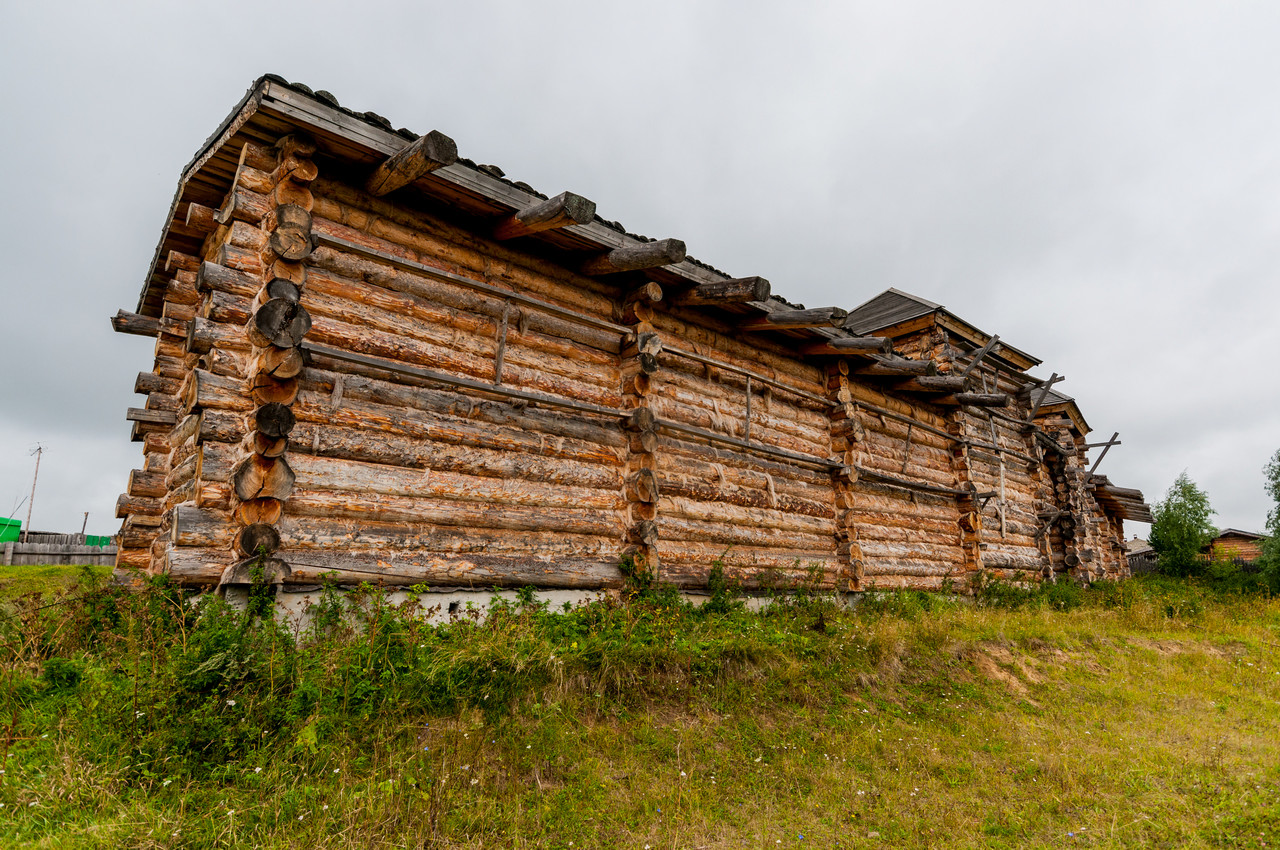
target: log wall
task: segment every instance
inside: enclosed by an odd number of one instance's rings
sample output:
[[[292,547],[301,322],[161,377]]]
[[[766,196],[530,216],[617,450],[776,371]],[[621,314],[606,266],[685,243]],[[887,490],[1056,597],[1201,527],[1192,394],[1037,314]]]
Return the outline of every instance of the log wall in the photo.
[[[308,586],[327,576],[349,584],[606,588],[622,583],[622,558],[683,589],[702,590],[715,563],[746,589],[809,585],[842,591],[900,588],[962,590],[979,569],[1020,582],[1068,571],[1091,578],[1123,573],[1122,528],[1089,495],[1080,436],[1062,419],[1042,416],[1039,426],[1060,441],[1060,451],[1047,449],[1019,419],[1030,414],[1024,397],[1000,413],[943,403],[908,372],[858,373],[866,361],[801,356],[793,340],[740,330],[731,314],[702,309],[636,274],[587,276],[438,216],[372,196],[303,136],[285,136],[273,144],[244,144],[230,190],[219,208],[179,206],[183,227],[205,235],[198,255],[171,254],[153,369],[136,379],[147,405],[130,414],[145,457],[117,506],[124,523],[117,563],[201,587],[246,581],[256,554],[273,582]],[[896,340],[896,353],[953,373],[956,354],[944,329],[930,327]],[[983,390],[1016,394],[1021,385],[1007,377]]]

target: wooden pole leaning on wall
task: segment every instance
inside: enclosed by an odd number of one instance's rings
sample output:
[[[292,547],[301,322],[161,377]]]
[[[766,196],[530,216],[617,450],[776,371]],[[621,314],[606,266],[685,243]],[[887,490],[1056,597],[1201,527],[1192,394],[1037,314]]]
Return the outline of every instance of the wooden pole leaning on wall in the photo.
[[[532,203],[502,220],[494,229],[493,238],[499,240],[511,239],[568,226],[586,224],[594,219],[596,208],[595,203],[579,195],[569,192],[564,192],[552,198]]]
[[[456,143],[448,136],[434,130],[407,145],[402,149],[389,157],[376,168],[366,183],[366,191],[375,196],[383,196],[412,182],[422,176],[440,168],[450,166],[457,161],[458,156]]]

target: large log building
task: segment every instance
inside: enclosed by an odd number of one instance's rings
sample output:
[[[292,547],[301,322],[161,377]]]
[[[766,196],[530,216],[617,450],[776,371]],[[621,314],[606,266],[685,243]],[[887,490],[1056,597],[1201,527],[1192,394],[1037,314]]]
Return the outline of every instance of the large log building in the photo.
[[[284,587],[314,584],[323,573],[345,582],[466,587],[605,588],[620,585],[626,557],[683,589],[699,591],[716,561],[748,589],[804,581],[843,592],[898,587],[963,590],[981,570],[1016,581],[1126,575],[1122,520],[1150,521],[1142,496],[1086,469],[1087,425],[1074,401],[1028,373],[1040,362],[928,301],[891,289],[853,310],[801,307],[774,296],[763,278],[733,278],[687,255],[682,241],[637,236],[596,214],[594,202],[568,192],[551,197],[460,157],[448,136],[396,130],[382,116],[343,109],[331,95],[269,76],[258,81],[185,170],[137,308],[114,318],[116,330],[156,337],[154,368],[136,377],[147,404],[128,413],[145,458],[116,507],[123,524],[117,569],[164,573],[185,585],[208,587],[247,581],[249,555],[268,551],[267,576]]]

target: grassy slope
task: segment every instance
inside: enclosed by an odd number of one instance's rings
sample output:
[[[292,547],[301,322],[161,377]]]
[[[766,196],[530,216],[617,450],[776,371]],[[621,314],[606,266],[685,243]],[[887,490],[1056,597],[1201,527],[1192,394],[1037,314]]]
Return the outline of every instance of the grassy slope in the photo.
[[[1280,828],[1280,600],[1215,598],[1185,586],[1137,584],[1088,594],[1073,611],[1036,604],[1013,610],[895,598],[855,613],[826,611],[817,631],[817,606],[786,607],[769,614],[698,615],[678,608],[623,606],[558,618],[514,610],[483,624],[425,629],[375,609],[376,640],[339,633],[289,657],[275,644],[256,644],[261,675],[212,679],[179,707],[170,696],[195,680],[179,657],[216,658],[193,620],[156,637],[154,619],[128,618],[68,656],[84,671],[78,683],[68,685],[18,642],[30,629],[6,632],[5,743],[0,837],[16,846],[515,847],[780,847],[1274,846]],[[184,735],[211,729],[237,746],[210,759],[214,744],[182,751],[166,731],[183,723]]]

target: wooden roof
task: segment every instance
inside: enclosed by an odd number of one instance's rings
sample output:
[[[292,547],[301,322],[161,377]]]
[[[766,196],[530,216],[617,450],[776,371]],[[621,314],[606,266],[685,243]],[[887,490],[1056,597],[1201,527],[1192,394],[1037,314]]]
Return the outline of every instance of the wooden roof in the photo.
[[[985,345],[992,337],[941,305],[918,296],[895,288],[890,288],[853,309],[845,325],[846,329],[861,335],[877,334],[892,337],[918,330],[931,324],[938,324],[978,348]],[[1042,361],[1000,340],[988,356],[994,359],[1004,361],[1005,365],[1022,371],[1039,365]]]

